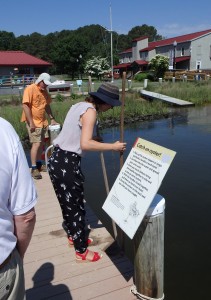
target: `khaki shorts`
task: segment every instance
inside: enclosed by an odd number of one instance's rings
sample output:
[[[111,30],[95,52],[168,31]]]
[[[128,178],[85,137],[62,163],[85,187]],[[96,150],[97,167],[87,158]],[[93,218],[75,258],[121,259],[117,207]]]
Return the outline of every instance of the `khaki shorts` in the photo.
[[[23,261],[20,256],[16,248],[12,253],[11,257],[9,261],[6,265],[1,268],[0,277],[0,299],[17,300],[25,300],[25,282],[24,278]]]
[[[26,127],[29,135],[29,139],[31,143],[40,143],[45,141],[45,139],[49,138],[48,130],[48,126],[44,128],[35,128],[35,131],[33,132],[30,131],[30,128],[26,122]]]

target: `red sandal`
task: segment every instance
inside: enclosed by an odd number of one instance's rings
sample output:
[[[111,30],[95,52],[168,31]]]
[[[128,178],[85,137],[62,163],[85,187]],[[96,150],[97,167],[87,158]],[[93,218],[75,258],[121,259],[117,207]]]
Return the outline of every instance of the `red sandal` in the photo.
[[[88,259],[87,256],[89,252],[88,248],[83,254],[77,253],[76,251],[76,261],[77,263],[88,262],[95,262],[101,259],[102,258],[102,254],[100,254],[97,252],[93,252],[94,254],[92,258],[93,259]]]
[[[68,237],[68,243],[70,247],[74,246],[73,240],[72,237]],[[93,243],[93,239],[92,238],[88,238],[87,242],[87,246],[88,246]]]

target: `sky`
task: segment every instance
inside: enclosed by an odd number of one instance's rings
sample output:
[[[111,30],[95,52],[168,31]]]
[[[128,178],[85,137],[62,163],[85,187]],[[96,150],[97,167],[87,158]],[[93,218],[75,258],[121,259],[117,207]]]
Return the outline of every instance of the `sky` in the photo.
[[[102,26],[119,34],[127,34],[134,26],[140,26],[144,24],[155,27],[157,34],[167,38],[195,32],[207,29],[211,29],[211,0],[202,0],[198,3],[192,0],[179,0],[175,1],[163,0],[152,0],[150,1],[132,0],[61,0],[57,1],[53,0],[46,0],[42,1],[38,0],[32,2],[27,0],[13,0],[5,1],[1,0],[0,19],[0,31],[13,32],[16,37],[23,35],[28,35],[37,32],[43,35],[50,33],[59,32],[63,30],[75,30],[80,27],[88,25],[97,24]]]

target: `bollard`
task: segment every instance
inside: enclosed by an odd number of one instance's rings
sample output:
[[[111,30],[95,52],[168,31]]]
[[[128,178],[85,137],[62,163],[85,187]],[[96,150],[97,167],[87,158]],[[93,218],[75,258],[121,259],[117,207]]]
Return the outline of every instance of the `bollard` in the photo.
[[[183,75],[183,82],[187,82],[187,75]]]
[[[148,83],[148,79],[144,79],[144,88],[146,88]]]
[[[159,84],[162,84],[162,78],[159,78]]]
[[[158,193],[154,198],[152,203],[146,214],[146,215],[135,235],[134,240],[134,248],[135,252],[134,261],[134,285],[131,289],[131,292],[141,299],[154,299],[159,300],[164,299],[163,288],[164,266],[164,221],[165,199],[161,196]]]
[[[72,83],[70,83],[70,97],[73,93],[74,95],[74,87],[73,89],[74,84]]]
[[[175,83],[175,77],[172,77],[172,82]]]

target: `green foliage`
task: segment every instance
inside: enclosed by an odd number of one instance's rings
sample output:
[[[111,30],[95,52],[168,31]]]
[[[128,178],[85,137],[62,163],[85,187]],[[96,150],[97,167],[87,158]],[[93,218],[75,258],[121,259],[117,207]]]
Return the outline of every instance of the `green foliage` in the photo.
[[[0,31],[0,50],[20,50],[52,63],[53,64],[50,70],[50,74],[68,74],[73,79],[80,74],[84,73],[85,62],[93,57],[106,57],[109,63],[111,60],[111,32],[99,25],[90,25],[88,26],[80,27],[75,30],[63,30],[60,32],[55,32],[45,35],[35,32],[29,35],[22,35],[17,37],[11,32]],[[119,64],[119,52],[131,47],[132,40],[143,35],[149,36],[149,41],[161,39],[157,34],[157,30],[152,26],[145,25],[133,27],[128,34],[119,34],[113,30],[112,38],[113,42],[113,60],[114,64]],[[77,61],[80,55],[82,55],[82,60]]]
[[[95,76],[98,78],[99,78],[104,74],[109,72],[110,71],[110,67],[108,62],[107,59],[108,58],[96,57],[93,56],[92,59],[87,60],[86,64],[84,68],[84,71],[91,76]]]
[[[132,94],[127,96],[125,100],[124,117],[126,123],[129,123],[137,121],[140,119],[145,118],[148,116],[158,116],[158,115],[162,116],[168,113],[169,111],[168,107],[163,103],[161,102],[155,102],[143,101],[143,100],[139,98],[138,99],[136,94]],[[99,114],[99,120],[101,124],[105,124],[103,127],[105,126],[108,121],[109,120],[113,120],[114,125],[116,123],[115,122],[119,120],[120,116],[121,108],[117,107],[112,110],[108,110],[108,111],[102,114]]]
[[[65,98],[64,96],[59,93],[58,92],[55,98],[55,101],[58,102],[63,102]]]
[[[135,75],[134,79],[137,81],[142,82],[140,81],[145,81],[143,80],[148,78],[148,73],[143,72],[141,73],[140,73],[136,75]]]
[[[17,50],[17,49],[19,46],[17,39],[16,39],[14,34],[12,32],[0,31],[0,50]]]
[[[140,94],[131,93],[133,94],[127,94],[125,101],[125,118],[130,122],[129,118],[137,118],[143,117],[146,115],[151,115],[164,114],[169,110],[164,105],[158,104],[153,104],[146,101],[141,101]],[[14,106],[9,105],[6,107],[0,107],[0,116],[11,122],[22,140],[27,136],[26,125],[20,122],[22,109],[21,105],[14,110]],[[77,95],[77,99],[70,98],[62,102],[58,102],[54,101],[50,104],[56,121],[63,125],[64,120],[71,106],[76,103],[84,100],[84,95]],[[108,120],[112,120],[112,126],[119,122],[121,107],[117,107],[113,109],[100,115],[100,122],[104,124],[105,128]]]
[[[71,95],[71,99],[74,100],[76,100],[81,98],[81,95],[80,95],[73,93]]]
[[[14,106],[8,105],[6,106],[4,106],[0,107],[0,116],[8,121],[12,124],[19,136],[22,141],[27,135],[27,132],[25,124],[26,123],[20,122],[22,111],[22,107],[20,106],[15,107],[15,109],[14,110]]]
[[[147,87],[147,90],[152,91],[169,96],[188,101],[192,102],[196,105],[201,105],[209,103],[211,103],[211,81],[207,80],[209,81],[205,81],[197,82],[199,81],[189,82],[174,82],[176,83],[168,82],[164,82],[161,84],[157,84],[159,83],[153,84],[149,83]]]
[[[156,79],[161,78],[163,78],[164,75],[167,70],[168,70],[169,66],[169,58],[165,56],[161,55],[158,54],[150,60],[149,65],[150,69],[152,69],[154,71]]]
[[[128,33],[128,36],[133,40],[141,36],[145,36],[149,37],[149,41],[151,42],[152,41],[161,40],[162,38],[162,36],[158,35],[156,30],[155,27],[146,25],[146,24],[141,25],[143,26],[136,26],[131,29]]]

